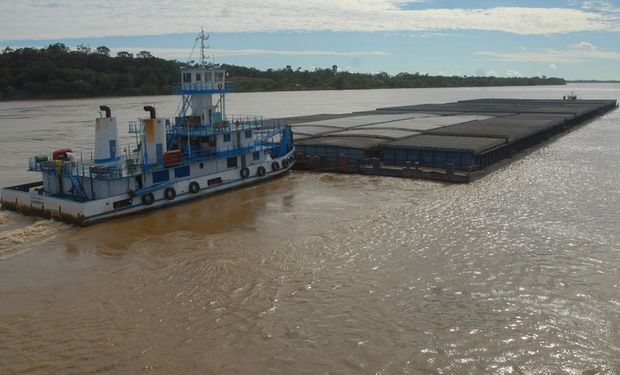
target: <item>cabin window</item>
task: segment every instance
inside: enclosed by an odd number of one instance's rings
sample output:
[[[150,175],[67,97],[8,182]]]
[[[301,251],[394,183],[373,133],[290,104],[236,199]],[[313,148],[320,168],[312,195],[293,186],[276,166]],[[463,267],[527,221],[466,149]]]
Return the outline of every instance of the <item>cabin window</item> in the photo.
[[[253,160],[259,160],[260,158],[260,153],[261,152],[257,151],[253,153]]]
[[[181,167],[175,168],[175,177],[178,178],[186,177],[190,175],[190,167],[188,166],[185,166]]]
[[[224,80],[224,76],[223,72],[216,72],[215,75],[215,81],[220,82],[222,82]]]
[[[245,130],[245,138],[251,138],[252,136],[252,130]]]
[[[169,171],[167,170],[163,170],[161,171],[153,172],[152,175],[153,183],[157,183],[170,180],[169,179]]]
[[[202,81],[201,73],[196,73],[196,81]]]
[[[227,167],[230,168],[236,168],[237,166],[237,157],[235,156],[236,157],[231,157],[227,159]]]
[[[229,133],[225,133],[223,136],[223,141],[226,142],[230,142],[231,140],[231,134]]]
[[[183,82],[187,83],[191,82],[191,73],[183,73]]]

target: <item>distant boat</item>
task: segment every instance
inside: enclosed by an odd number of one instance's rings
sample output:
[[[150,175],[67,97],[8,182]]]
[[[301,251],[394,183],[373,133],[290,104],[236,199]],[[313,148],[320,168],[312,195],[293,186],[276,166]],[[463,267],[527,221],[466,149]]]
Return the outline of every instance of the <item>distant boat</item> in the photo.
[[[42,181],[3,188],[0,192],[0,200],[3,208],[31,215],[57,218],[66,222],[84,225],[124,215],[167,206],[226,190],[264,181],[284,173],[294,165],[294,149],[291,127],[284,123],[266,120],[258,116],[230,116],[225,111],[225,96],[231,89],[224,68],[205,62],[205,42],[208,36],[202,31],[197,38],[201,43],[201,64],[181,68],[181,83],[178,92],[181,96],[180,110],[173,119],[159,118],[154,107],[144,106],[149,118],[129,123],[129,132],[135,135],[135,144],[120,153],[117,121],[109,107],[101,105],[102,116],[96,119],[94,154],[84,160],[85,152],[77,152],[70,148],[56,150],[50,155],[37,156],[29,160],[29,170],[42,173]]]
[[[566,101],[571,101],[578,100],[578,98],[574,91],[571,91],[569,95],[567,95],[563,96],[563,100]]]

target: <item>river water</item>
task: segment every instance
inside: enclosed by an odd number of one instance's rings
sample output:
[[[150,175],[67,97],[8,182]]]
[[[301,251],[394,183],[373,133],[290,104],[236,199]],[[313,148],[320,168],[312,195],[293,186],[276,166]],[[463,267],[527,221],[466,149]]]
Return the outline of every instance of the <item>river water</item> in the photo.
[[[0,210],[0,373],[169,373],[446,374],[569,374],[620,373],[620,111],[615,111],[538,148],[471,185],[451,185],[426,181],[294,171],[274,181],[163,210],[79,228]],[[0,186],[35,180],[37,176],[24,171],[28,157],[63,147],[91,147],[98,104],[109,104],[121,123],[143,116],[142,105],[152,104],[163,114],[171,115],[177,105],[177,97],[143,97],[0,103]],[[619,98],[620,85],[586,84],[558,87],[343,91],[233,94],[227,100],[229,114],[262,114],[272,117],[367,110],[382,106],[440,102],[483,97],[558,98],[573,90],[582,98]]]

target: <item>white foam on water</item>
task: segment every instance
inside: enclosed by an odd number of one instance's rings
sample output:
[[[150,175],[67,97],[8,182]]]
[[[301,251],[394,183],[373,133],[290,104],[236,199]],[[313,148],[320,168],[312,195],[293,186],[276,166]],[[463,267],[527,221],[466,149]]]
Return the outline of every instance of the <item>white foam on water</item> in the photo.
[[[0,226],[7,224],[9,221],[9,217],[8,213],[0,211]]]
[[[62,223],[49,220],[39,220],[26,226],[13,229],[6,231],[0,232],[0,260],[4,260],[23,253],[33,248],[33,246],[55,238],[57,234],[65,231],[70,227]],[[9,221],[9,216],[5,213],[0,213],[0,223],[3,220]]]

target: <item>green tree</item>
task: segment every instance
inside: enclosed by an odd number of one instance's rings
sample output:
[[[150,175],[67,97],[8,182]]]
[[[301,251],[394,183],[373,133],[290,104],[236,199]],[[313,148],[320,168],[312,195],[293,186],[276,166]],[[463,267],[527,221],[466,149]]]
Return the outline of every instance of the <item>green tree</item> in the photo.
[[[141,51],[135,56],[142,59],[148,59],[153,58],[153,55],[148,51]]]
[[[96,53],[103,56],[110,56],[110,50],[108,47],[104,46],[100,46],[96,48]]]
[[[122,59],[123,58],[133,58],[133,54],[130,53],[126,51],[121,51],[117,53],[117,57]]]
[[[91,49],[88,45],[82,44],[81,44],[76,47],[76,51],[80,53],[87,54],[91,53]]]

